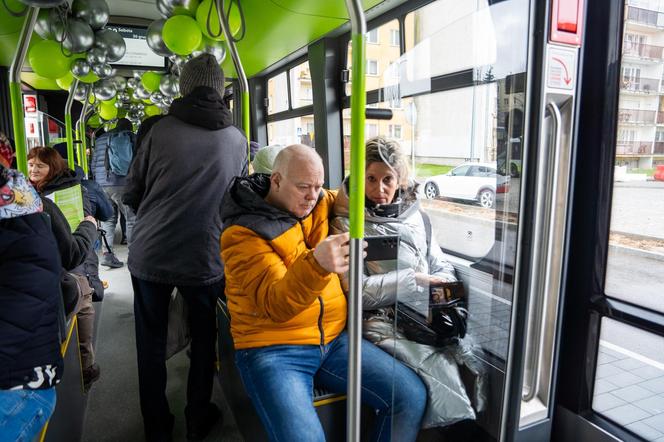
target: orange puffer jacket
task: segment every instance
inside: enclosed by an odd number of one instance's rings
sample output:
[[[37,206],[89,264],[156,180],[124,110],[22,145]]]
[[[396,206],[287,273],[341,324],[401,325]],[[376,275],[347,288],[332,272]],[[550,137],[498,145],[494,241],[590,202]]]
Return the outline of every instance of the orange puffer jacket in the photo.
[[[345,297],[337,274],[325,271],[314,258],[313,250],[317,244],[328,236],[328,219],[334,203],[335,193],[323,191],[316,206],[310,215],[302,219],[267,204],[263,199],[269,189],[269,175],[255,174],[249,177],[237,178],[226,195],[222,207],[222,218],[225,227],[221,237],[222,259],[225,265],[226,293],[231,320],[231,329],[236,350],[282,344],[305,345],[325,345],[339,335],[345,326],[347,310]]]

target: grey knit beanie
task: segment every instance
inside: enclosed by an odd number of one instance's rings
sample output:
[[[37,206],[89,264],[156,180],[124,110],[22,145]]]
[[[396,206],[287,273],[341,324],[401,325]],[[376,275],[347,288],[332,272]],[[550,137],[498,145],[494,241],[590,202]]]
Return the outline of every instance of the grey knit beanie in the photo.
[[[210,54],[205,53],[193,58],[186,63],[182,69],[179,82],[182,96],[188,96],[197,86],[206,86],[217,90],[222,98],[224,94],[224,87],[225,79],[223,71],[214,56]]]

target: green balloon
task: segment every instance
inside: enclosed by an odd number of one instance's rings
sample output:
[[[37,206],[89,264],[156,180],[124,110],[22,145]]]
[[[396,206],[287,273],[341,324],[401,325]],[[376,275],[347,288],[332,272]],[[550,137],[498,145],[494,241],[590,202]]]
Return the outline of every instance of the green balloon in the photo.
[[[105,120],[110,120],[115,119],[118,113],[118,109],[113,105],[110,105],[102,104],[99,109],[99,115]]]
[[[112,105],[114,106],[117,100],[117,95],[112,98],[108,100],[102,101],[101,100],[101,104],[106,105]]]
[[[167,20],[163,26],[162,35],[165,45],[174,53],[180,55],[189,55],[200,45],[202,38],[201,31],[196,21],[191,17],[183,15],[175,15]]]
[[[145,106],[145,115],[149,117],[152,116],[161,114],[161,111],[159,107],[155,105]]]
[[[205,36],[214,40],[221,41],[225,40],[223,33],[221,29],[218,17],[216,5],[212,0],[204,0],[199,6],[196,12],[196,19],[200,28]],[[230,31],[233,36],[237,35],[241,28],[241,17],[238,8],[231,6],[229,17],[229,25]],[[215,35],[218,34],[218,36],[214,37],[208,32],[207,25],[207,19],[211,4],[212,2],[212,10],[210,20],[210,29]]]
[[[88,119],[87,125],[92,128],[98,128],[101,124],[99,115],[94,115]]]
[[[147,91],[152,93],[158,91],[160,85],[161,75],[155,72],[148,71],[143,74],[141,78],[141,82]]]
[[[73,82],[74,78],[70,71],[67,74],[57,79],[56,80],[57,85],[64,90],[68,91],[70,87]]]
[[[55,80],[66,75],[70,68],[71,58],[65,56],[62,51],[59,43],[49,40],[45,40],[36,44],[30,49],[28,58],[34,72],[43,77]]]

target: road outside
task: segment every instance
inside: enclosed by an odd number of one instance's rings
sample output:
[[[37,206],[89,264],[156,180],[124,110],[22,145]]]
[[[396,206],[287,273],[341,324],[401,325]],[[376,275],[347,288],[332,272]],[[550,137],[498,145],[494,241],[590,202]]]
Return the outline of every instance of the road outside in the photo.
[[[664,182],[638,182],[634,183],[615,183],[612,208],[611,239],[607,269],[606,293],[611,296],[655,310],[664,312]],[[490,250],[496,238],[496,218],[508,223],[508,227],[516,225],[518,209],[518,179],[512,179],[510,192],[505,198],[506,213],[456,201],[439,199],[423,201],[423,206],[430,215],[436,236],[442,247],[473,258],[480,258]],[[603,328],[602,339],[621,347],[625,347],[654,361],[664,363],[664,340],[633,330],[625,332],[625,328],[608,325]],[[502,238],[502,245],[515,252],[516,230],[508,228],[499,234]]]

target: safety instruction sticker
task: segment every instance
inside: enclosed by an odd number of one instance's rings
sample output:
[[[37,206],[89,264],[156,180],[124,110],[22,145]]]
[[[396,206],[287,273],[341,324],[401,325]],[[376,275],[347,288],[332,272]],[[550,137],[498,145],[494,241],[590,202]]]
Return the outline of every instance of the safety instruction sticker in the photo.
[[[546,83],[549,88],[568,90],[571,91],[575,89],[576,81],[577,49],[548,45]]]

